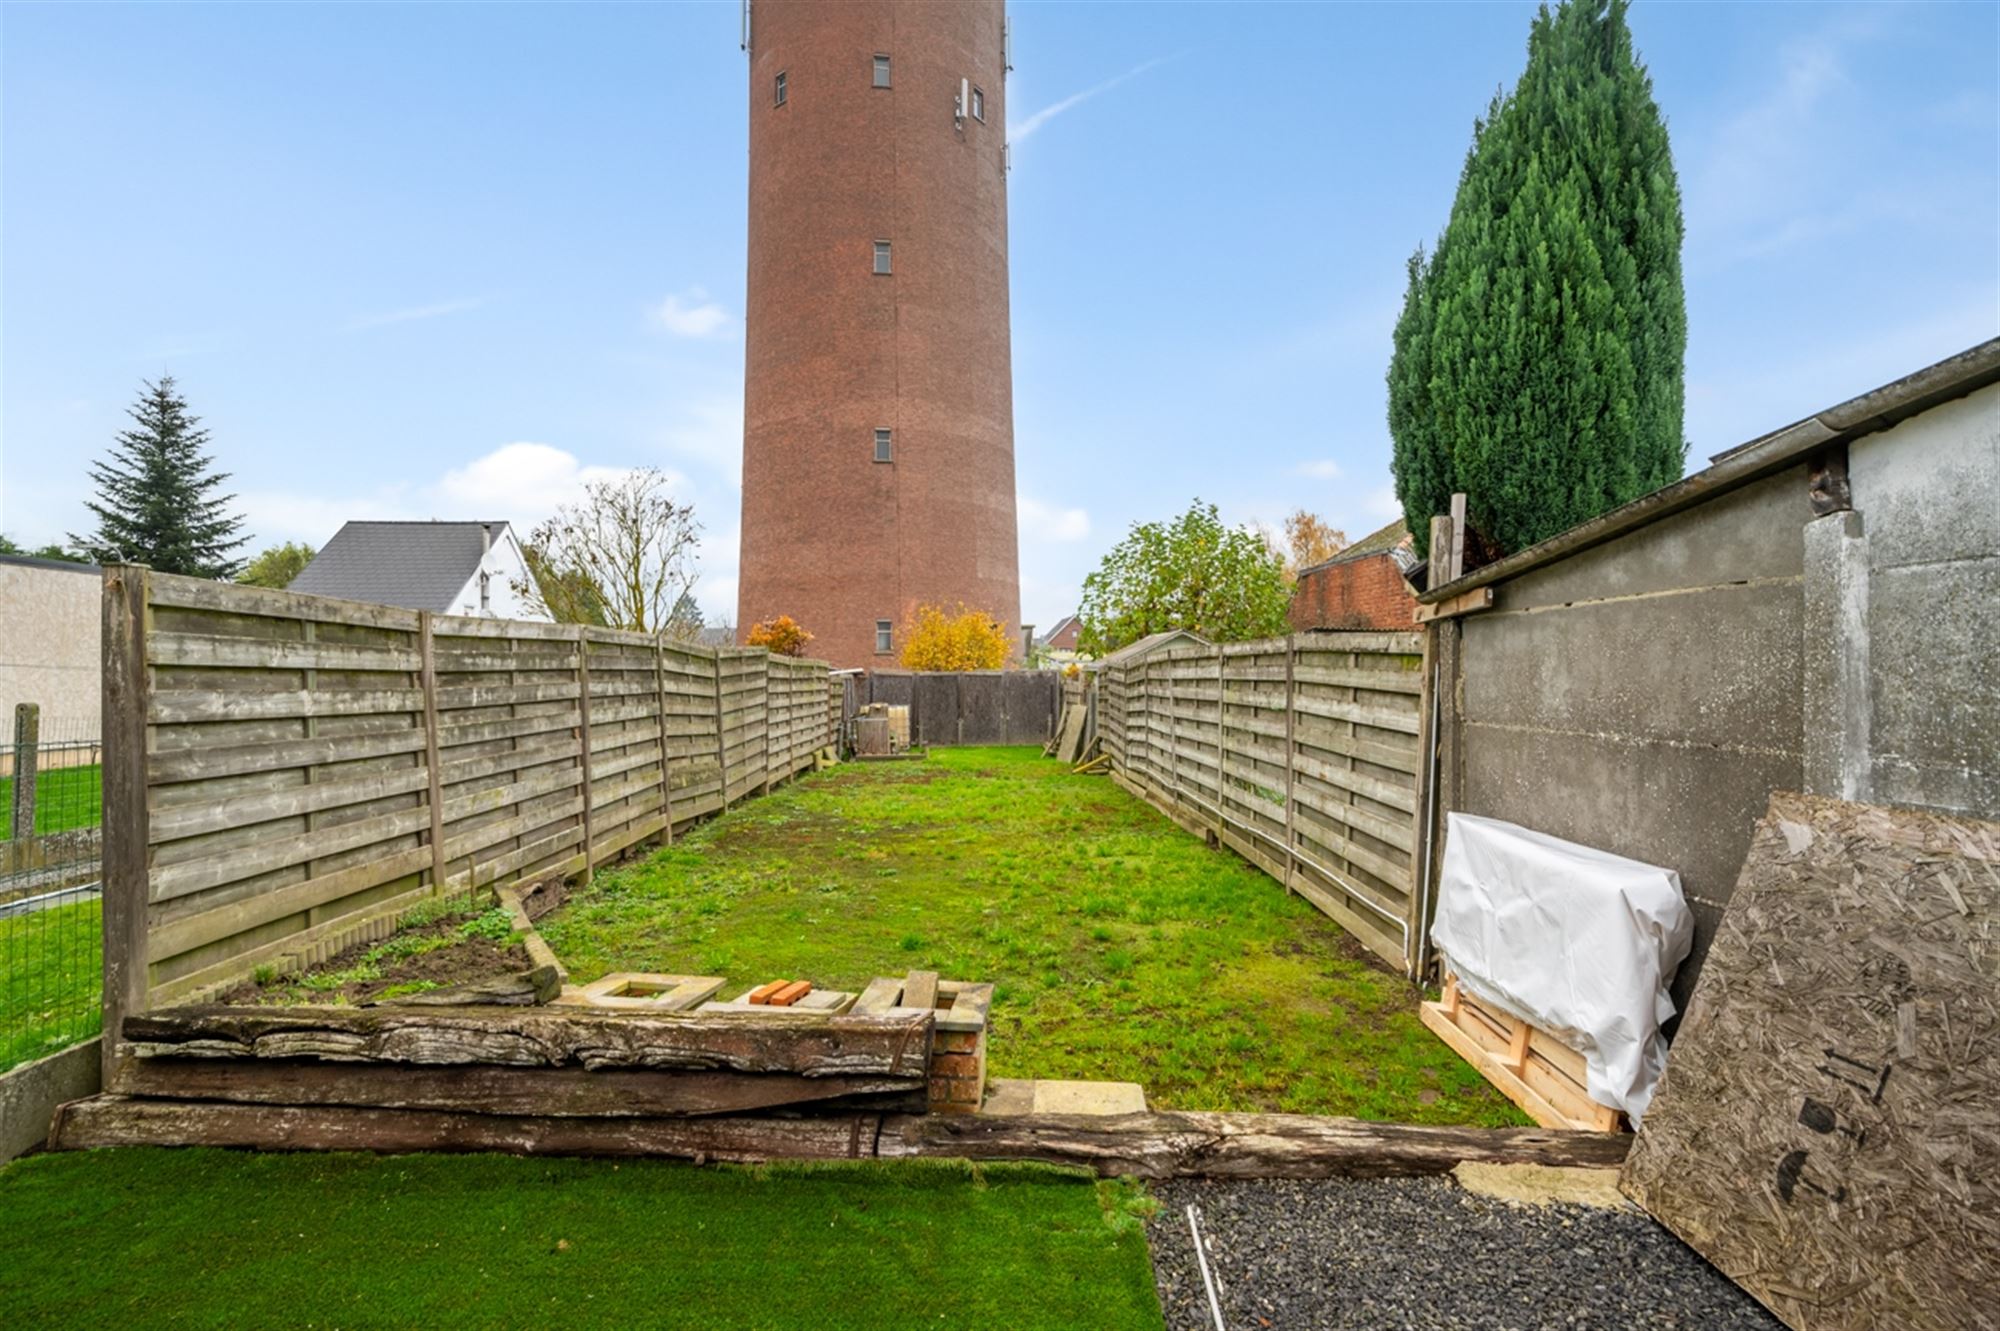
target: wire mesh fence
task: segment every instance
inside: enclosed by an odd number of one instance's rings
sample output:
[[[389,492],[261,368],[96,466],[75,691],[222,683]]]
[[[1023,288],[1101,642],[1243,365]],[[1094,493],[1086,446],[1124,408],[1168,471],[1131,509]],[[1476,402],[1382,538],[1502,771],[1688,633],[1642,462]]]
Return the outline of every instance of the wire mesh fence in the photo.
[[[12,735],[0,754],[0,1071],[60,1050],[97,1033],[100,1022],[101,968],[101,744],[93,726],[44,724],[34,703],[16,707]]]

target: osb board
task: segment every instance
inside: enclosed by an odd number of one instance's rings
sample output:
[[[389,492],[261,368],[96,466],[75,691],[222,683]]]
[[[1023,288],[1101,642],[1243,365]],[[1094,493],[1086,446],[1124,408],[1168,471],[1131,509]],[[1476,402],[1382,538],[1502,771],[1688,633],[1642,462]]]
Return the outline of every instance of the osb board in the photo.
[[[1796,1329],[2000,1327],[2000,1001],[2000,824],[1779,793],[1759,828],[1620,1182],[1624,1191]]]

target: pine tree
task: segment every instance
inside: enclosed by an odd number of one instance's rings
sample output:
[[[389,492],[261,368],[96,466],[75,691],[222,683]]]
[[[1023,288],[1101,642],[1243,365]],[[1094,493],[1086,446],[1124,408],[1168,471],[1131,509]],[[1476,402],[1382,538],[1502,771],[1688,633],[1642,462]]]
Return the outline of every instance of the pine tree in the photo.
[[[138,428],[121,431],[110,457],[91,466],[99,499],[86,505],[99,521],[94,536],[71,536],[72,543],[100,560],[145,563],[156,571],[215,579],[232,578],[243,566],[234,554],[249,538],[236,535],[242,520],[227,511],[235,496],[212,493],[229,475],[211,471],[212,459],[203,451],[209,437],[176,391],[174,378],[167,376],[149,384],[129,413]]]
[[[1414,256],[1388,377],[1388,412],[1398,496],[1420,553],[1427,553],[1430,518],[1464,490],[1474,525],[1505,552],[1525,547],[1679,478],[1684,462],[1683,377],[1686,325],[1680,263],[1683,218],[1667,133],[1626,22],[1626,0],[1570,0],[1552,12],[1544,5],[1531,26],[1526,69],[1513,93],[1498,95],[1476,129],[1448,224],[1431,253]]]

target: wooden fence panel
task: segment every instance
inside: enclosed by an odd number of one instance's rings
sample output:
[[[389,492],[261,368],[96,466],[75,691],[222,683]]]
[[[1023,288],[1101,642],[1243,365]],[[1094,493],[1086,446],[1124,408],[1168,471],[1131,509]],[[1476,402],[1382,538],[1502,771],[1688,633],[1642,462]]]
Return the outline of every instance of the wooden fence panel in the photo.
[[[1102,671],[1097,681],[1099,730],[1116,772],[1139,793],[1187,823],[1214,835],[1331,916],[1377,953],[1407,969],[1416,965],[1412,941],[1424,905],[1418,898],[1426,673],[1422,634],[1329,632],[1214,647],[1189,646],[1166,650]]]
[[[301,965],[393,930],[400,915],[425,898],[578,872],[808,767],[835,732],[824,662],[770,659],[761,649],[708,649],[620,631],[446,616],[175,577],[122,566],[106,571],[108,644],[130,668],[106,671],[106,721],[123,739],[106,753],[106,785],[128,793],[106,869],[107,969],[123,988],[113,1018],[240,979],[262,964]]]

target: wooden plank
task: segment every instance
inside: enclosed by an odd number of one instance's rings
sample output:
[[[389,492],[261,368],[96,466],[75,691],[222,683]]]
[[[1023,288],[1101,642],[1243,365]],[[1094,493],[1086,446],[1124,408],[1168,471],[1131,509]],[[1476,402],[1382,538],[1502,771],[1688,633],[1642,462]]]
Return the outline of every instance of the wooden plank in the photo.
[[[1390,1124],[1300,1115],[1201,1113],[1149,1113],[1122,1115],[841,1114],[818,1117],[529,1117],[335,1106],[270,1106],[106,1096],[71,1103],[58,1111],[49,1140],[54,1150],[142,1145],[209,1146],[264,1150],[497,1151],[528,1155],[666,1156],[742,1162],[788,1159],[944,1157],[985,1161],[1033,1161],[1082,1167],[1106,1176],[1263,1178],[1394,1177],[1444,1174],[1462,1162],[1601,1168],[1618,1164],[1628,1139],[1618,1135]]]
[[[1475,588],[1433,604],[1419,603],[1414,610],[1417,623],[1427,623],[1441,619],[1454,618],[1490,609],[1495,605],[1495,591],[1491,585]]]
[[[167,901],[202,890],[420,832],[429,822],[427,810],[416,808],[318,830],[312,838],[284,835],[257,840],[216,854],[151,869],[151,900]]]
[[[2000,1249],[1991,1201],[2000,1161],[1994,1109],[2000,1095],[2000,975],[1993,942],[2000,933],[2000,823],[1780,792],[1758,825],[1620,1183],[1626,1193],[1800,1331],[1991,1326],[2000,1279]]]
[[[416,653],[406,649],[358,646],[314,641],[285,641],[180,633],[157,633],[149,642],[149,663],[159,666],[232,667],[277,670],[317,669],[359,672],[412,672],[420,667]]]
[[[404,770],[372,774],[347,781],[329,781],[244,794],[202,803],[181,803],[155,809],[148,834],[155,845],[192,836],[249,827],[268,822],[379,800],[393,795],[425,790],[434,781],[434,770],[412,767]]]
[[[1577,1116],[1578,1105],[1571,1103],[1561,1105],[1541,1088],[1531,1086],[1524,1076],[1529,1028],[1521,1024],[1519,1058],[1494,1051],[1481,1044],[1454,1019],[1446,1015],[1440,1003],[1420,1003],[1419,1016],[1425,1026],[1542,1127],[1588,1131],[1612,1131],[1615,1127],[1616,1111],[1607,1111],[1612,1122],[1606,1125],[1597,1114],[1584,1121]]]
[[[415,631],[417,611],[272,589],[256,588],[199,578],[156,573],[151,576],[150,602],[158,606],[406,631]]]
[[[599,1014],[571,1008],[425,1010],[190,1006],[132,1017],[124,1032],[135,1056],[234,1058],[320,1057],[342,1061],[448,1065],[482,1063],[529,1067],[552,1066],[725,1069],[741,1072],[781,1072],[812,1076],[899,1076],[926,1065],[934,1020],[926,1016],[828,1016],[811,1013],[760,1013],[755,1019],[729,1014]]]
[[[151,927],[150,944],[153,960],[159,962],[293,915],[308,912],[420,871],[431,863],[429,847],[421,847],[374,859],[294,884],[269,890]]]
[[[146,783],[148,684],[145,641],[150,619],[149,570],[137,565],[107,565],[103,571],[101,712],[104,747],[101,769],[103,819],[102,886],[103,1030],[102,1071],[107,1080],[117,1066],[116,1045],[125,1019],[147,1008],[148,968],[148,875],[149,813]]]
[[[657,741],[659,752],[661,806],[664,812],[664,837],[669,847],[673,840],[673,820],[671,778],[671,767],[667,729],[668,712],[664,646],[662,638],[656,635],[653,640],[656,700],[658,711]]]
[[[267,743],[217,746],[203,745],[178,750],[149,752],[147,776],[150,784],[159,785],[341,763],[420,752],[426,746],[422,730],[414,727],[389,733],[284,740]]]
[[[369,715],[383,713],[415,713],[424,706],[420,689],[363,690],[282,690],[272,691],[195,689],[150,692],[145,717],[154,724],[173,725],[207,722]]]
[[[792,1074],[744,1075],[736,1072],[520,1068],[478,1064],[448,1068],[342,1064],[309,1060],[218,1060],[194,1058],[131,1059],[110,1089],[120,1095],[160,1099],[223,1101],[251,1105],[343,1106],[456,1111],[469,1114],[620,1118],[730,1114],[859,1097],[921,1100],[924,1084],[921,1072],[899,1077],[807,1076]]]

